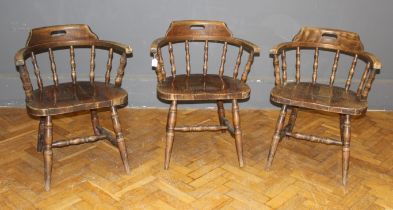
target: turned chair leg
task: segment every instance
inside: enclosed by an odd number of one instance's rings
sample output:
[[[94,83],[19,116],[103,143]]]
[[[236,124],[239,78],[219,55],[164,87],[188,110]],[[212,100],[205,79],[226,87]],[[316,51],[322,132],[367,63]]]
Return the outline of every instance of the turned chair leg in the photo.
[[[224,104],[222,100],[218,100],[217,103],[217,109],[219,121],[220,125],[223,126],[226,124],[224,122],[225,114]],[[225,130],[222,130],[222,133],[225,133]]]
[[[116,135],[117,144],[122,160],[126,173],[129,174],[130,172],[130,170],[128,161],[128,157],[125,143],[121,128],[118,115],[117,108],[116,109],[113,105],[111,108],[111,112],[112,120],[114,131]]]
[[[291,132],[292,132],[295,125],[296,120],[297,118],[298,108],[294,107],[291,108],[291,112],[287,125],[287,129],[284,131]]]
[[[44,134],[44,147],[43,151],[44,161],[44,174],[45,190],[48,191],[50,190],[51,182],[52,163],[53,155],[52,149],[53,133],[52,117],[48,115],[45,119],[44,124],[45,129]]]
[[[268,159],[266,165],[266,169],[269,169],[272,163],[277,147],[279,142],[282,137],[281,133],[283,128],[284,123],[287,110],[287,105],[283,105],[281,109],[279,117],[277,121],[275,132],[272,139],[271,147],[269,152]]]
[[[342,127],[342,131],[343,149],[343,165],[342,174],[343,172],[342,178],[342,182],[344,186],[347,184],[348,178],[349,158],[350,154],[350,146],[351,132],[351,128],[350,124],[351,116],[349,115],[343,115],[343,119],[340,127]]]
[[[92,110],[90,111],[91,113],[91,119],[93,130],[95,135],[100,135],[101,133],[99,129],[98,128],[100,125],[98,116],[97,111],[98,110]]]
[[[166,171],[169,167],[171,153],[173,144],[174,136],[174,128],[176,124],[176,119],[177,105],[177,101],[172,101],[172,102],[169,109],[167,120],[166,136],[166,140],[165,157],[164,168]]]
[[[244,166],[243,153],[242,136],[242,133],[240,127],[240,122],[239,107],[238,103],[236,99],[233,99],[232,104],[233,123],[234,129],[235,142],[237,153],[239,164],[240,168]]]
[[[344,134],[343,136],[344,126],[345,116],[344,114],[340,114],[340,131],[341,141],[344,142]]]
[[[37,147],[37,152],[43,152],[44,150],[44,144],[45,128],[45,117],[40,117],[39,127],[38,130]]]

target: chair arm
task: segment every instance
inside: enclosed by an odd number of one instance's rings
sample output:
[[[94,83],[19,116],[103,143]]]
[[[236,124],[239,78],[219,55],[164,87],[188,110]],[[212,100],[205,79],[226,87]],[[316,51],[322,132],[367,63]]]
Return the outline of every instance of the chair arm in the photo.
[[[293,42],[284,42],[286,43],[281,43],[277,45],[274,46],[274,47],[269,50],[269,54],[272,55],[276,55],[280,53],[281,49],[292,43]]]
[[[153,55],[153,54],[157,54],[157,50],[162,44],[161,42],[167,39],[165,37],[161,37],[156,39],[151,43],[150,52],[150,54]]]
[[[232,39],[236,42],[234,43],[238,43],[244,47],[248,50],[253,52],[255,57],[260,55],[260,51],[261,49],[256,45],[251,42],[248,41],[243,39],[238,38],[234,38]]]
[[[93,41],[95,42],[99,45],[110,48],[112,48],[116,51],[124,53],[126,53],[127,57],[131,55],[132,55],[133,51],[131,47],[128,45],[122,44],[117,42],[105,40],[96,40],[98,41]]]
[[[371,62],[371,68],[378,70],[379,70],[383,67],[382,66],[380,59],[373,54],[368,52],[362,52],[359,56],[366,59]]]
[[[21,48],[23,49],[18,50],[16,54],[15,53],[14,61],[15,59],[15,64],[18,68],[18,66],[22,66],[25,65],[25,58],[26,48]]]

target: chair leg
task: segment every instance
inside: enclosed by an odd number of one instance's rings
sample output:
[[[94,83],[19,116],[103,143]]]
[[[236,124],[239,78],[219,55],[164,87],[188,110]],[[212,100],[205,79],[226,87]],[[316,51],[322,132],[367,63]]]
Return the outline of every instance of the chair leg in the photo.
[[[126,173],[129,174],[130,172],[129,164],[128,161],[128,157],[125,143],[121,128],[118,115],[117,108],[116,109],[113,105],[111,108],[111,112],[112,120],[114,131],[116,135],[117,144],[122,160]]]
[[[281,109],[279,117],[277,121],[275,132],[272,139],[271,147],[269,152],[268,159],[266,165],[266,169],[269,169],[272,163],[277,147],[279,142],[282,137],[281,133],[283,128],[284,123],[287,110],[287,105],[283,105]]]
[[[288,126],[286,131],[291,132],[292,132],[295,125],[296,120],[297,118],[298,108],[294,107],[291,108],[291,112],[288,122],[287,126],[288,124]]]
[[[343,136],[344,126],[345,116],[344,114],[340,114],[340,131],[341,141],[344,142],[344,134]]]
[[[225,118],[225,111],[223,101],[219,100],[217,102],[217,109],[219,121],[220,125],[223,126],[225,125],[224,122],[223,118]],[[225,130],[222,130],[222,133],[225,133]]]
[[[165,157],[164,168],[166,171],[169,167],[171,153],[173,144],[174,136],[174,128],[176,124],[176,119],[177,105],[177,101],[172,101],[171,105],[170,106],[167,119],[166,136],[166,140]]]
[[[91,119],[93,130],[95,135],[99,135],[101,134],[98,128],[96,128],[100,125],[98,116],[97,111],[98,110],[92,110],[90,111],[91,113]]]
[[[45,119],[44,124],[44,130],[45,128],[44,135],[44,149],[43,153],[44,159],[44,174],[45,190],[48,191],[50,190],[51,182],[52,162],[53,154],[52,150],[53,132],[52,117],[48,115]]]
[[[44,144],[45,128],[45,117],[41,117],[40,119],[38,132],[37,145],[37,152],[43,152],[44,150]]]
[[[342,182],[344,186],[346,186],[348,179],[349,158],[350,154],[350,146],[351,132],[351,128],[350,123],[351,117],[350,115],[346,115],[344,116],[343,117],[343,121],[342,125],[343,129],[342,133],[343,145],[343,165],[342,174],[343,172],[342,178]]]
[[[242,137],[242,133],[240,127],[240,122],[239,107],[238,103],[236,99],[233,99],[232,104],[233,123],[234,129],[235,142],[236,146],[237,154],[240,168],[244,166],[243,153]]]

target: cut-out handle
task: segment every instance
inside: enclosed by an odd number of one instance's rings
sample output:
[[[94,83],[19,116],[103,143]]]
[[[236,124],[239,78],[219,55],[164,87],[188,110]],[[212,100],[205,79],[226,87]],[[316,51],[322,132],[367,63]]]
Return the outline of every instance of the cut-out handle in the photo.
[[[76,41],[89,39],[98,40],[98,37],[91,30],[88,25],[80,24],[71,24],[67,25],[61,25],[49,26],[37,28],[32,29],[28,40],[26,44],[27,47],[38,45],[49,42],[51,42],[54,40],[57,42],[67,41],[74,40]]]
[[[344,50],[348,51],[363,51],[364,49],[363,45],[358,34],[354,32],[347,31],[336,29],[323,28],[307,27],[302,27],[298,34],[293,37],[293,42],[306,42],[317,45],[326,43],[327,44],[333,44],[336,46],[330,45],[329,47],[336,49]]]
[[[49,34],[53,37],[64,36],[66,33],[66,31],[64,30],[59,30],[55,31],[53,31]]]
[[[205,28],[205,26],[203,25],[191,25],[190,28],[192,30],[204,30]]]
[[[334,40],[338,38],[337,34],[333,33],[323,33],[322,35],[322,39],[323,38]]]
[[[194,40],[197,39],[203,39],[207,36],[212,37],[232,37],[231,33],[224,22],[218,21],[196,20],[184,20],[182,21],[173,21],[167,30],[166,37],[180,37]]]

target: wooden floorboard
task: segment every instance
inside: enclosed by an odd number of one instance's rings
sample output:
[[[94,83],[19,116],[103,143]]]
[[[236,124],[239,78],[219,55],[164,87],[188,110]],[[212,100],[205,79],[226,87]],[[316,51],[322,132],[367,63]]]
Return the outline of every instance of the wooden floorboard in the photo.
[[[118,151],[109,142],[103,141],[58,149],[54,149],[54,160],[51,192],[45,192],[43,185],[43,155],[35,151],[38,120],[27,116],[25,109],[0,108],[0,209],[393,209],[393,112],[368,112],[366,116],[353,119],[352,127],[351,154],[348,185],[345,189],[341,184],[341,147],[287,139],[280,142],[271,170],[264,170],[265,163],[278,112],[274,110],[241,110],[241,125],[243,129],[245,168],[238,168],[234,139],[228,133],[214,132],[176,133],[171,162],[169,170],[163,170],[165,139],[166,109],[121,109],[119,115],[125,137],[132,171],[130,175],[125,175]],[[339,138],[338,116],[305,111],[299,113],[295,131],[303,132],[310,131],[317,135],[327,135],[334,138]],[[54,139],[62,139],[93,134],[88,113],[54,118]],[[213,124],[218,122],[216,110],[207,110],[179,109],[177,125],[194,123]],[[106,128],[112,128],[109,112],[100,112],[100,121]],[[230,117],[231,111],[225,114]]]

